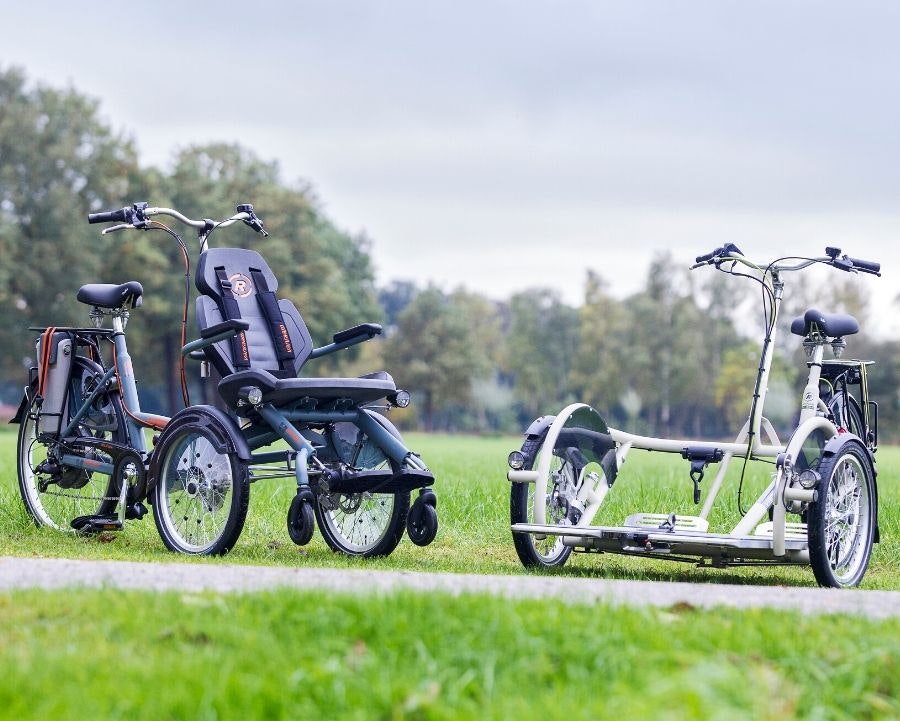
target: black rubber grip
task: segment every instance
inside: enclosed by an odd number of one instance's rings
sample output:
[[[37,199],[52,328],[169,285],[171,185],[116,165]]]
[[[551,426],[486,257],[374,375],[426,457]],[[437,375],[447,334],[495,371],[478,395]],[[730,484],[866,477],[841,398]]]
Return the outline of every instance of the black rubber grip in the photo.
[[[719,255],[723,250],[722,246],[713,251],[704,255],[698,256],[695,261],[697,263],[703,263],[713,259]]]
[[[853,263],[854,268],[874,273],[879,273],[881,269],[881,264],[878,262],[868,261],[850,257],[847,258]]]
[[[118,210],[94,213],[88,214],[88,223],[93,224],[97,223],[116,222],[128,222],[128,212],[131,208],[122,208]]]

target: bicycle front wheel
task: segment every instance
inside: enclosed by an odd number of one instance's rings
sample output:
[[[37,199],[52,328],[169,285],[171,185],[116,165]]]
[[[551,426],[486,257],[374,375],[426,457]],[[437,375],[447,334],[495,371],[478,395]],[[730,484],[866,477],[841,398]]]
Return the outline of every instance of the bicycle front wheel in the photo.
[[[156,476],[152,499],[155,523],[164,545],[171,551],[195,555],[222,555],[233,547],[242,531],[249,503],[249,472],[247,463],[225,449],[221,440],[229,435],[215,416],[203,414],[200,408],[185,409],[198,418],[184,421],[173,419],[162,435],[154,452],[160,460],[155,467]]]

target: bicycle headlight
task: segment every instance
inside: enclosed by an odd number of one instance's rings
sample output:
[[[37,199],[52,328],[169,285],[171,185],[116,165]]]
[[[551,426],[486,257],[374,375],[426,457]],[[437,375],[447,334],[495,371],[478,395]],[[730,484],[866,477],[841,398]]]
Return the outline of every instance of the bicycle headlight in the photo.
[[[255,386],[244,386],[239,389],[238,398],[245,403],[252,406],[256,406],[260,404],[262,400],[262,392],[260,388]]]
[[[526,461],[524,454],[518,450],[513,450],[508,457],[508,465],[513,470],[521,470],[524,468]]]
[[[406,408],[410,403],[411,398],[409,392],[405,390],[398,390],[387,398],[391,404],[399,408]]]
[[[800,473],[798,477],[798,481],[803,488],[808,490],[815,488],[821,478],[819,473],[811,469],[806,469]]]

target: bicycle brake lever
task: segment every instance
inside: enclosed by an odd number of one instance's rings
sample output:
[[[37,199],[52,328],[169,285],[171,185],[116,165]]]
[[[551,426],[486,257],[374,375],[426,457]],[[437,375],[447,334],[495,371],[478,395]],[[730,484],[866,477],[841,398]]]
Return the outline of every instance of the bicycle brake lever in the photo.
[[[137,229],[134,225],[128,224],[121,224],[105,228],[101,231],[101,235],[105,235],[111,233],[119,231],[133,229]]]
[[[836,258],[832,261],[832,265],[837,268],[844,271],[849,272],[856,272],[856,269],[851,261],[845,257],[841,258]]]

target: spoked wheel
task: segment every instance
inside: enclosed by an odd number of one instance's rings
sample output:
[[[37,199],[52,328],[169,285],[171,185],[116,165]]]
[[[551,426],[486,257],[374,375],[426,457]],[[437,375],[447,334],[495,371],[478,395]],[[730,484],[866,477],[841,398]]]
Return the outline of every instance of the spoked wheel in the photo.
[[[316,519],[324,540],[332,550],[349,555],[368,557],[389,555],[396,547],[403,536],[411,493],[404,491],[391,493],[366,492],[356,493],[318,493],[314,507]],[[336,452],[344,463],[359,470],[395,469],[386,455],[375,443],[350,423],[336,423],[331,435]]]
[[[219,419],[201,407],[190,407],[173,417],[163,433],[154,451],[153,473],[155,481],[153,496],[154,519],[161,538],[167,548],[176,552],[199,555],[218,555],[226,553],[234,546],[243,528],[249,502],[249,474],[247,462],[241,460],[228,444],[229,431]]]
[[[544,503],[546,523],[550,525],[559,525],[567,520],[568,507],[561,491],[564,484],[576,482],[573,465],[554,454],[551,459],[547,496],[543,499],[536,499],[536,483],[511,483],[510,510],[511,523],[535,523],[535,508],[537,503]],[[513,537],[516,553],[525,567],[560,567],[565,564],[572,552],[572,548],[563,544],[562,536],[550,535],[542,536],[525,533],[514,533]],[[552,451],[548,448],[541,450],[546,434],[539,438],[526,440],[522,447],[522,452],[528,460],[525,469],[532,470],[537,466],[540,453]]]
[[[874,537],[876,506],[874,471],[867,451],[858,441],[850,439],[832,455],[823,458],[819,468],[820,479],[817,486],[818,500],[810,506],[807,514],[810,560],[816,579],[821,586],[834,587],[853,587],[859,584],[868,566]]]
[[[21,420],[18,437],[17,468],[20,494],[27,510],[37,524],[72,533],[71,522],[77,517],[114,513],[121,487],[111,476],[76,468],[62,466],[57,460],[65,454],[77,455],[106,464],[112,464],[112,458],[102,451],[72,442],[60,442],[57,436],[39,435],[37,404],[31,403]],[[101,394],[80,423],[74,435],[124,443],[127,439],[121,407],[114,394]],[[63,429],[103,374],[102,369],[88,359],[75,357],[68,392],[67,412],[60,425]]]

